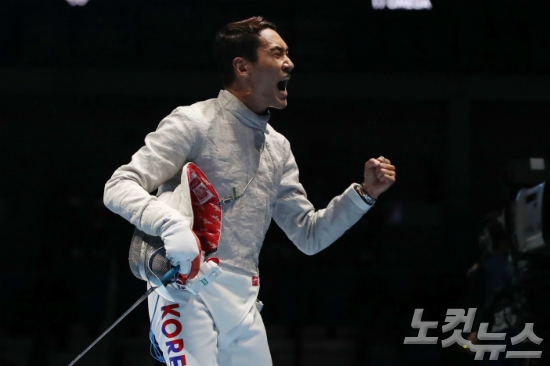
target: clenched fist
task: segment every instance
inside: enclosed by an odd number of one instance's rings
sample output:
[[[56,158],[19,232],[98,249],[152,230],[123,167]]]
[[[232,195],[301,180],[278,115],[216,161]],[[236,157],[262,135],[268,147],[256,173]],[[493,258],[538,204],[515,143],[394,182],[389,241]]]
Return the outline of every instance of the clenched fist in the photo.
[[[376,159],[372,158],[365,163],[364,176],[364,181],[362,185],[363,190],[373,199],[377,199],[379,195],[387,190],[390,186],[394,184],[396,179],[395,166],[391,165],[391,161],[381,156]]]

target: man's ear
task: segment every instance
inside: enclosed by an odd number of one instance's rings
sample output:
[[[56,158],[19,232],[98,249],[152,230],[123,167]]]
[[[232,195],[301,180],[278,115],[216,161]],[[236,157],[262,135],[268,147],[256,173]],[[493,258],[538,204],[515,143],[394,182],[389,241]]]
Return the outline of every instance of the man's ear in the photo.
[[[248,68],[249,62],[245,59],[241,57],[236,57],[233,61],[233,67],[236,75],[244,75],[248,74]]]

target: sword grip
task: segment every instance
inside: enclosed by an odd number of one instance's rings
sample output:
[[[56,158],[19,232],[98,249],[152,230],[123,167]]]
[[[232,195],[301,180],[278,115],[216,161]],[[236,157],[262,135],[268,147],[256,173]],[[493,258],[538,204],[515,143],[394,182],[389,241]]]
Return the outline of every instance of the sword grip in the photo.
[[[180,269],[180,265],[176,265],[178,266],[173,267],[165,274],[160,278],[160,280],[164,286],[165,286],[175,281]]]

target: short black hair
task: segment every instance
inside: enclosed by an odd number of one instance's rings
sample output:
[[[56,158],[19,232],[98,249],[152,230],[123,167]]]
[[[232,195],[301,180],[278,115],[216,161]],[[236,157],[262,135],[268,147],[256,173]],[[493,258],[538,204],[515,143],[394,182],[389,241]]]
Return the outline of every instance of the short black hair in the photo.
[[[229,23],[218,32],[215,39],[214,48],[214,53],[224,88],[229,86],[235,81],[235,73],[233,67],[233,60],[237,57],[242,57],[253,63],[258,60],[257,50],[260,45],[259,33],[264,29],[269,28],[276,31],[276,26],[261,16],[255,16],[245,20]]]

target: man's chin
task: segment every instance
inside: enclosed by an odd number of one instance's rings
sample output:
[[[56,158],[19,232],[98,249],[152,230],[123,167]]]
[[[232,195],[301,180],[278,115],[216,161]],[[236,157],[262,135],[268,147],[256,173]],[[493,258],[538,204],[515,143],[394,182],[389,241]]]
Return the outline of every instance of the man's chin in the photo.
[[[281,110],[287,107],[288,103],[286,98],[284,99],[279,99],[278,97],[277,102],[276,104],[275,102],[273,106],[272,104],[272,108],[278,109]]]

